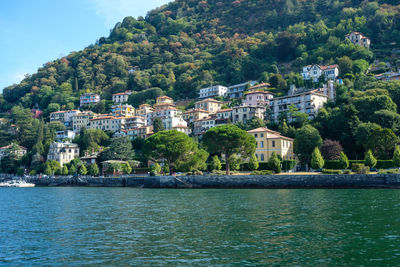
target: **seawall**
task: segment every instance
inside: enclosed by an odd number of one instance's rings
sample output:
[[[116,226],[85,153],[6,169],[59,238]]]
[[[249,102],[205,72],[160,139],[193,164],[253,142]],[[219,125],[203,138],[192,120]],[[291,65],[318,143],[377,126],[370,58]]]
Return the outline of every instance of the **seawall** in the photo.
[[[106,187],[128,187],[151,188],[400,188],[400,174],[346,175],[342,175],[243,175],[227,176],[223,175],[219,176],[173,176],[115,177],[107,178],[85,177],[78,177],[37,178],[27,179],[27,182],[33,183],[37,186],[83,186]]]

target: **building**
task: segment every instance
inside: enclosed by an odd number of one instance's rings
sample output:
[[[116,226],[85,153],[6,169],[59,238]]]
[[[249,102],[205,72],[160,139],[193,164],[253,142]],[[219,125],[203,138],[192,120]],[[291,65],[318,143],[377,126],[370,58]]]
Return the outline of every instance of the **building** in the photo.
[[[245,123],[255,117],[259,118],[263,120],[264,119],[264,115],[266,111],[266,108],[262,106],[252,106],[242,105],[240,106],[236,106],[232,108],[232,123],[236,124],[236,123],[240,122]]]
[[[161,96],[156,98],[156,104],[154,105],[165,104],[174,104],[174,100],[170,97],[166,96]]]
[[[111,108],[112,116],[119,117],[130,117],[135,116],[135,109],[132,105],[126,104],[118,104],[120,105],[115,105],[111,106]]]
[[[83,128],[88,128],[90,120],[98,116],[97,115],[91,111],[84,111],[73,116],[72,119],[72,127],[73,131],[77,133],[78,132]]]
[[[209,112],[205,110],[201,109],[192,109],[182,113],[182,116],[185,121],[189,123],[193,123],[196,120],[203,119],[201,118],[207,117],[209,116]]]
[[[252,86],[247,89],[247,91],[251,92],[254,91],[263,91],[270,87],[270,84],[268,83],[259,83],[261,84],[257,84]]]
[[[275,98],[270,101],[270,108],[272,113],[271,115],[271,119],[278,122],[279,115],[284,112],[289,112],[289,106],[294,105],[300,112],[308,114],[309,119],[313,119],[317,113],[320,108],[328,101],[328,96],[323,91],[319,90],[315,90],[299,92],[293,87],[289,92],[288,96],[279,97]],[[289,116],[288,121],[292,121],[294,119]]]
[[[339,66],[336,64],[327,66],[323,66],[315,64],[313,65],[308,65],[304,67],[301,74],[304,80],[313,80],[314,82],[318,82],[320,77],[323,76],[328,80],[336,80],[336,79],[339,75]]]
[[[186,134],[189,135],[193,132],[192,131],[190,127],[183,125],[176,125],[172,127],[173,130],[177,130],[178,131]]]
[[[80,106],[82,106],[90,104],[95,104],[100,102],[100,95],[93,93],[85,93],[80,96]]]
[[[143,126],[138,128],[128,129],[124,130],[127,136],[129,136],[131,139],[132,140],[137,137],[141,137],[141,138],[145,139],[152,135],[153,133],[153,126]]]
[[[40,118],[43,114],[43,111],[42,111],[38,109],[31,109],[32,115],[33,118],[36,119]]]
[[[17,145],[18,144],[12,143],[11,144],[3,147],[0,147],[0,160],[12,153],[13,154],[17,156],[17,158],[21,158],[23,156],[27,153],[27,149],[25,147]]]
[[[193,131],[194,135],[200,135],[204,134],[207,130],[214,127],[215,125],[216,117],[214,116],[210,116],[208,117],[207,117],[194,121],[194,129]]]
[[[259,162],[267,162],[270,158],[273,152],[282,157],[283,160],[293,160],[296,158],[293,149],[293,139],[283,136],[278,132],[273,131],[263,127],[248,131],[248,133],[254,136],[256,140],[256,150],[255,154]]]
[[[126,118],[125,123],[125,129],[129,129],[141,127],[146,125],[146,121],[144,117],[140,116],[134,116]]]
[[[395,72],[389,71],[391,72],[387,72],[376,75],[375,76],[376,79],[384,81],[399,80],[400,80],[400,72]]]
[[[155,118],[159,118],[162,120],[164,127],[165,130],[169,130],[174,128],[176,126],[180,125],[187,126],[187,122],[183,119],[182,115],[182,111],[175,108],[170,107],[170,108],[162,110],[155,111],[147,114],[146,117],[146,125],[152,125]]]
[[[250,106],[268,106],[270,101],[273,97],[273,95],[271,92],[267,91],[250,91],[252,92],[247,92],[243,101],[244,104]]]
[[[149,113],[154,112],[154,109],[148,104],[141,104],[138,109],[135,110],[136,116],[140,116],[144,117]]]
[[[201,109],[207,111],[211,113],[214,113],[218,111],[222,108],[223,103],[214,99],[210,98],[209,98],[195,102],[195,108],[197,109]]]
[[[216,86],[212,86],[205,88],[203,88],[199,90],[199,98],[204,98],[215,97],[219,96],[224,97],[227,95],[228,89],[227,87],[219,85],[214,85]]]
[[[361,46],[369,49],[370,47],[371,42],[369,38],[363,35],[362,33],[358,32],[351,32],[351,33],[346,35],[345,37],[346,39],[351,41],[353,44]]]
[[[53,142],[50,146],[47,158],[48,161],[54,160],[59,162],[62,168],[63,165],[68,163],[74,159],[74,158],[79,157],[79,149],[78,145],[73,143],[67,142],[61,143],[57,142]]]
[[[246,88],[254,86],[257,82],[255,81],[249,81],[251,82],[247,82],[230,86],[228,87],[227,96],[230,98],[241,98],[246,90]]]
[[[127,102],[129,97],[132,93],[131,91],[125,91],[125,92],[113,94],[112,97],[113,102],[119,104],[125,103]]]
[[[71,140],[75,138],[76,134],[76,132],[69,130],[65,130],[61,131],[56,131],[56,141],[62,141],[66,139]]]
[[[56,121],[60,121],[62,123],[67,127],[72,127],[72,118],[78,114],[82,113],[78,110],[69,110],[67,111],[59,111],[50,113],[50,122]]]
[[[94,118],[89,121],[89,124],[88,129],[99,129],[105,131],[109,131],[116,132],[124,128],[125,126],[126,118],[124,117],[115,117],[107,115],[108,116],[101,116]]]

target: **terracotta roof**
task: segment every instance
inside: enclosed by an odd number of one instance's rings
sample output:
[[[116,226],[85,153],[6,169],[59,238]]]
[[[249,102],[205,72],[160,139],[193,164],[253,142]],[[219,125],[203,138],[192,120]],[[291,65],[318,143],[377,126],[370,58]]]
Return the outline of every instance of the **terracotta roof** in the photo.
[[[259,128],[254,129],[246,132],[251,133],[267,132],[270,133],[272,138],[281,138],[290,140],[294,140],[288,137],[283,136],[278,132],[274,131],[264,127],[261,127]]]
[[[337,68],[340,67],[336,64],[332,65],[324,66],[320,66],[320,67],[322,70],[331,69]]]
[[[215,102],[223,104],[221,103],[223,102],[214,99],[212,98],[206,98],[206,99],[198,101],[195,103],[206,102]]]
[[[129,95],[133,93],[131,91],[127,91],[125,92],[113,94],[113,96],[120,95],[124,95],[129,94]]]
[[[258,93],[265,94],[272,94],[272,95],[274,94],[268,91],[252,91],[250,92],[245,93],[245,95],[254,94],[260,94]]]
[[[15,144],[13,144],[13,143],[6,146],[0,147],[0,149],[7,149],[11,147],[11,146]],[[26,150],[28,150],[24,147],[16,144],[14,145],[16,145],[20,148],[18,149]]]

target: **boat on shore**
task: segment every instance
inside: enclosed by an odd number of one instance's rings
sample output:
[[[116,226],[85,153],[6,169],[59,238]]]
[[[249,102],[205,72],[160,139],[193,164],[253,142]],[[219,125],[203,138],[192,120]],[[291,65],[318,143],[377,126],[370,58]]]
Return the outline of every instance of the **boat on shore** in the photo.
[[[0,182],[0,187],[34,187],[35,185],[36,184],[25,182],[27,181],[21,180],[10,180],[6,181]]]

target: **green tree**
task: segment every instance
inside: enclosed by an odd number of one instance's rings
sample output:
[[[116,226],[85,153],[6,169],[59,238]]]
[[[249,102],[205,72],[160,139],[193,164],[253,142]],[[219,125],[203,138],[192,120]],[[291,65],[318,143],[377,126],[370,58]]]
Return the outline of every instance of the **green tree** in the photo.
[[[256,154],[252,154],[250,157],[250,159],[248,165],[250,170],[257,170],[259,166],[259,165],[258,161],[255,155]]]
[[[92,163],[94,164],[89,165],[89,173],[90,175],[95,177],[99,175],[99,168],[97,164],[96,163]]]
[[[393,153],[393,159],[392,157],[393,162],[396,167],[400,167],[400,146],[398,145],[396,145]]]
[[[164,130],[164,126],[162,120],[159,118],[155,118],[153,121],[153,132],[156,133]]]
[[[198,149],[197,144],[189,137],[185,134],[181,132],[174,130],[168,130],[159,132],[151,136],[146,140],[144,148],[145,153],[149,158],[155,162],[159,161],[164,160],[169,167],[171,174],[175,169],[179,169],[186,162],[190,162],[194,165],[193,160],[198,159],[198,153],[202,153],[202,151]],[[204,163],[208,156],[207,156],[202,163]],[[204,155],[199,158],[202,160]]]
[[[294,153],[298,156],[301,163],[305,164],[309,164],[311,161],[311,155],[315,147],[320,147],[322,144],[322,139],[319,134],[318,130],[310,125],[306,125],[296,131],[294,142]]]
[[[75,166],[73,165],[71,165],[68,171],[69,176],[70,175],[72,175],[76,174],[77,171]]]
[[[221,170],[222,166],[221,162],[220,161],[218,156],[216,155],[212,157],[211,168],[211,170]]]
[[[371,150],[368,150],[365,155],[364,162],[365,165],[371,167],[369,168],[373,168],[377,163],[377,161],[373,154]]]
[[[107,149],[101,153],[100,152],[100,157],[101,161],[110,160],[117,160],[126,161],[132,159],[134,155],[134,153],[131,142],[128,137],[116,137],[111,139],[111,143],[108,149]]]
[[[88,171],[87,170],[86,166],[85,166],[83,163],[79,169],[79,174],[82,175],[86,175]]]
[[[155,162],[151,167],[151,169],[156,175],[160,173],[162,169],[159,163]]]
[[[399,138],[395,135],[391,129],[384,128],[384,129],[377,130],[373,132],[371,136],[369,138],[367,144],[367,148],[372,150],[374,155],[376,155],[379,159],[383,160],[387,160],[391,159],[393,155],[392,154],[394,150],[395,146],[399,144]]]
[[[232,124],[225,125],[214,127],[208,130],[203,136],[203,142],[205,146],[210,154],[224,154],[226,159],[229,159],[232,155],[237,154],[244,158],[248,157],[255,152],[256,146],[256,141],[254,137],[249,134],[245,131]],[[230,165],[228,160],[226,163],[226,174],[230,176]]]
[[[282,171],[281,168],[281,161],[278,156],[274,151],[271,155],[271,156],[268,161],[268,165],[270,169],[276,173],[280,173]]]
[[[44,174],[48,175],[52,175],[53,173],[53,171],[50,165],[51,164],[45,164],[46,168],[45,166]]]
[[[348,74],[352,73],[353,67],[353,63],[352,61],[349,57],[345,56],[344,56],[340,58],[339,57],[338,62],[337,60],[339,66],[340,74],[342,77],[346,74]]]
[[[339,163],[341,167],[341,169],[347,169],[349,166],[349,162],[348,158],[343,151],[341,152],[340,153]]]
[[[131,166],[127,163],[122,165],[122,169],[123,173],[128,174],[129,174],[133,171],[132,170]]]
[[[65,164],[62,168],[61,174],[64,175],[68,175],[68,169],[66,165]]]
[[[316,169],[321,169],[324,165],[324,160],[318,148],[319,147],[315,147],[312,153],[311,158],[311,168]]]

